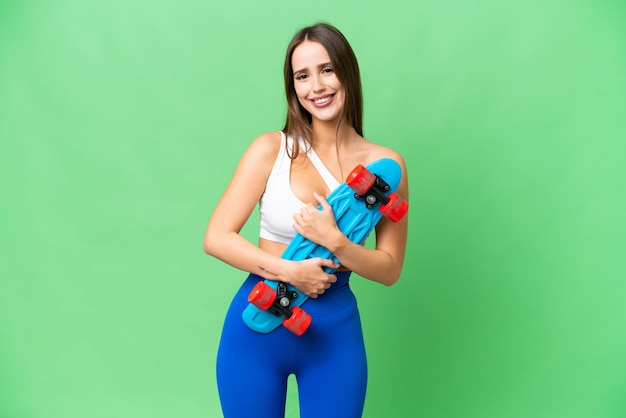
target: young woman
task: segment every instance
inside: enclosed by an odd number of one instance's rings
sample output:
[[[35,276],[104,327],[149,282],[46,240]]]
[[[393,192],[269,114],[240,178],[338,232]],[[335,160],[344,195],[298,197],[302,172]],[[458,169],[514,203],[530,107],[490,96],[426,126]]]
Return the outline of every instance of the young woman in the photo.
[[[254,140],[244,154],[229,185],[214,210],[205,234],[204,248],[207,253],[250,274],[232,301],[225,320],[217,361],[217,378],[222,409],[226,418],[284,417],[287,378],[294,373],[298,383],[301,418],[361,417],[363,408],[367,381],[367,364],[359,314],[355,298],[349,286],[351,271],[364,278],[389,286],[398,281],[403,265],[407,236],[407,216],[396,224],[383,217],[376,228],[376,243],[373,249],[351,242],[337,227],[332,211],[325,198],[359,164],[366,165],[380,158],[392,158],[400,164],[404,173],[397,193],[408,201],[408,188],[405,164],[400,155],[392,150],[364,139],[362,135],[362,99],[360,75],[357,60],[348,42],[335,27],[325,24],[318,24],[299,30],[289,45],[285,59],[284,72],[288,111],[283,131],[263,134]],[[311,297],[303,308],[314,318],[309,329],[299,338],[282,326],[268,334],[255,333],[244,324],[241,315],[248,303],[247,296],[254,285],[264,278],[289,283]],[[311,259],[297,262],[279,258],[296,232],[328,249],[338,258],[340,265],[324,259]],[[260,212],[260,236],[257,246],[238,234],[258,203]],[[335,274],[325,274],[324,266],[338,268]]]

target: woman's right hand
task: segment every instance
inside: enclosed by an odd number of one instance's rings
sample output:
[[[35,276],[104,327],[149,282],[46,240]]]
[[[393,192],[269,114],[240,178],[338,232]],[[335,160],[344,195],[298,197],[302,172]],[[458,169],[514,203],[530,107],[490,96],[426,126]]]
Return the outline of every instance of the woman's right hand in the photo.
[[[314,258],[300,261],[292,262],[289,278],[287,282],[311,298],[316,298],[337,281],[336,275],[327,273],[322,268],[327,267],[336,269],[340,266],[331,260],[320,258]]]

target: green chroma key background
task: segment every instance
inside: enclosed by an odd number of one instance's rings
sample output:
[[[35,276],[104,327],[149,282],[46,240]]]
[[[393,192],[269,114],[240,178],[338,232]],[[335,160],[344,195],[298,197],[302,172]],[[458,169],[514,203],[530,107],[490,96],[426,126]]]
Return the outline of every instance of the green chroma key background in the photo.
[[[493,1],[392,1],[244,2],[114,0],[106,2],[0,0],[0,267],[0,416],[8,418],[101,418],[220,417],[213,367],[223,315],[244,274],[202,254],[202,237],[207,220],[247,144],[259,133],[281,129],[285,112],[281,64],[288,41],[298,28],[322,19],[338,26],[350,40],[361,63],[364,89],[366,138],[397,148],[405,157],[410,174],[410,238],[403,277],[390,289],[354,277],[352,283],[359,300],[370,364],[370,379],[365,418],[613,418],[626,415],[626,168],[626,3],[617,0]],[[287,416],[297,417],[297,392],[291,379]],[[254,241],[258,231],[257,213],[242,233]]]

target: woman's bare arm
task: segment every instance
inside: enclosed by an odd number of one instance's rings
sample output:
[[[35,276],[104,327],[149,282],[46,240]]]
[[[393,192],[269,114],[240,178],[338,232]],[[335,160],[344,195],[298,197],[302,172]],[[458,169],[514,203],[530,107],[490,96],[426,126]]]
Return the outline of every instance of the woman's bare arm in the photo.
[[[336,280],[336,276],[327,274],[320,268],[324,266],[336,267],[330,260],[314,259],[303,262],[296,262],[285,260],[276,255],[266,252],[240,235],[241,230],[255,208],[263,192],[280,146],[280,133],[268,133],[256,138],[244,154],[226,190],[217,204],[208,224],[204,238],[204,248],[205,252],[238,269],[256,274],[266,279],[283,281],[291,284],[310,296],[315,297],[320,294]]]

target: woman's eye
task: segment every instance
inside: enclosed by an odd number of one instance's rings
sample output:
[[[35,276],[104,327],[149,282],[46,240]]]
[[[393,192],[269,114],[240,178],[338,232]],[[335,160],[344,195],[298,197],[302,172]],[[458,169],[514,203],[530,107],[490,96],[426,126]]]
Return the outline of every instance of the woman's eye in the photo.
[[[326,74],[332,73],[333,72],[333,68],[331,67],[328,67],[324,68],[322,72]]]
[[[307,78],[308,76],[305,74],[299,74],[295,76],[295,79],[301,81]]]

